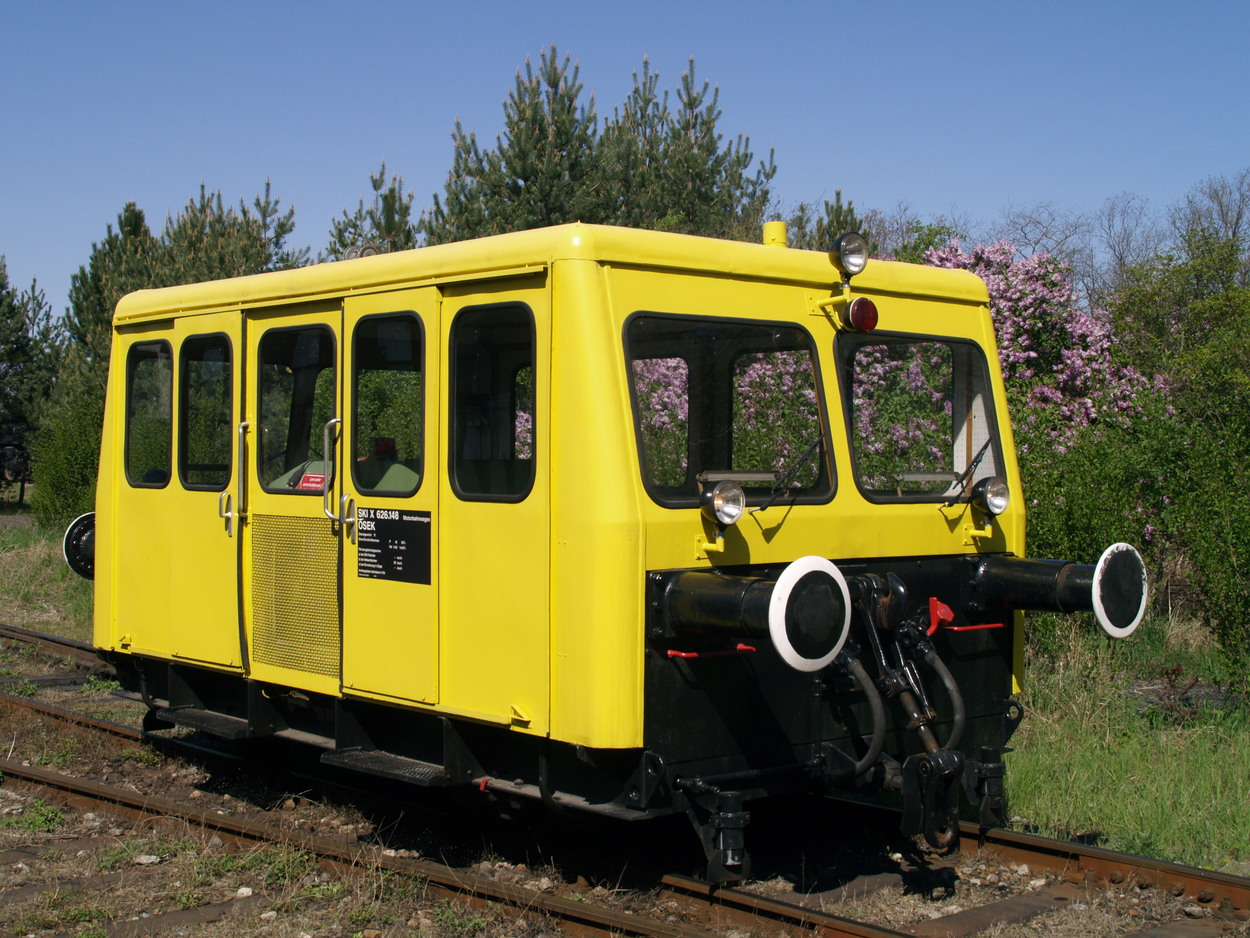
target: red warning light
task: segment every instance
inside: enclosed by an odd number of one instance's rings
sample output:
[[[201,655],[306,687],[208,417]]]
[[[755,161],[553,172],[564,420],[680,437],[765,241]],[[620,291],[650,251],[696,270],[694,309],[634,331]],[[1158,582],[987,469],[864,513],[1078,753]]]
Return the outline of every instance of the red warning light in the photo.
[[[851,328],[860,332],[872,332],[878,325],[878,311],[874,302],[866,297],[859,297],[851,302],[847,316],[848,322]]]

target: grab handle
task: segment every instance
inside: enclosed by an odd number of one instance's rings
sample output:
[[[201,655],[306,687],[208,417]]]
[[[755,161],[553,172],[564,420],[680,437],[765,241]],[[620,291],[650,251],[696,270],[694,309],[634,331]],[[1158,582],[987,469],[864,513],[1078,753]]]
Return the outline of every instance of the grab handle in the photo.
[[[322,484],[323,512],[330,520],[341,522],[342,518],[331,510],[330,504],[333,484],[333,475],[332,468],[333,464],[331,443],[332,429],[335,425],[342,423],[341,418],[336,417],[326,422],[323,428],[323,480]]]

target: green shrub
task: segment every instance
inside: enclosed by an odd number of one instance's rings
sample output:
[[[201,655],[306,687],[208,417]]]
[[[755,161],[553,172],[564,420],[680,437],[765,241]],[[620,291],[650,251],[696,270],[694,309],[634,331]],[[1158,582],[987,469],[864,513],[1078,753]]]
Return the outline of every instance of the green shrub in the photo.
[[[104,395],[100,384],[103,375],[66,375],[57,386],[39,429],[39,437],[33,451],[35,484],[31,496],[32,511],[37,522],[50,530],[61,531],[77,516],[94,510],[97,473],[102,432]]]

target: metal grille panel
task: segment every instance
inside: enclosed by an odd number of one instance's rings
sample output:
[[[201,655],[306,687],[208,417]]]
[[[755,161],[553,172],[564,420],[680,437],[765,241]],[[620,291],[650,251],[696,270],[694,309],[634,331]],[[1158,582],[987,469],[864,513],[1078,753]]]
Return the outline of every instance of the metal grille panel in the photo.
[[[338,542],[331,523],[325,519],[254,515],[249,526],[253,540],[251,572],[252,652],[254,660],[266,664],[329,677],[338,676],[340,660],[340,636],[338,616],[337,565]]]

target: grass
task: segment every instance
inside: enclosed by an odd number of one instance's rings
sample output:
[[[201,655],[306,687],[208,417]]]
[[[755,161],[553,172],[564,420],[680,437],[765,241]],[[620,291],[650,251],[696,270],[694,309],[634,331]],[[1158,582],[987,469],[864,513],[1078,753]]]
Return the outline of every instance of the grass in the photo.
[[[1023,698],[1028,713],[1008,761],[1009,812],[1021,823],[1046,835],[1080,839],[1161,859],[1242,873],[1250,872],[1250,754],[1250,711],[1245,702],[1224,696],[1210,679],[1225,672],[1226,664],[1210,644],[1193,641],[1192,627],[1157,619],[1143,625],[1140,635],[1118,644],[1071,625],[1060,625],[1057,645],[1030,652]]]
[[[35,832],[49,833],[61,826],[63,819],[61,811],[55,807],[37,799],[31,802],[20,814],[10,815],[0,821],[0,827]]]
[[[64,561],[61,549],[61,532],[47,532],[33,525],[0,524],[0,623],[48,632],[81,640],[90,640],[92,627],[92,584],[72,573]],[[11,516],[8,520],[30,516]]]

